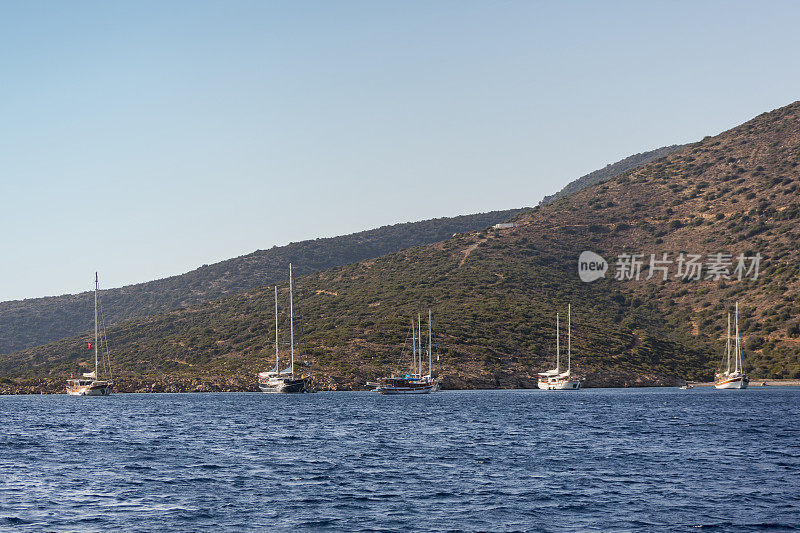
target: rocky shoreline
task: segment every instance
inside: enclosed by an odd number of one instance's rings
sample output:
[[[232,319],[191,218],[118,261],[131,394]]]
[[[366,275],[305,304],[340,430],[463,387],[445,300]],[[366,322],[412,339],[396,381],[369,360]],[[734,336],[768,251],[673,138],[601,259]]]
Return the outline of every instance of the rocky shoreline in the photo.
[[[192,377],[130,378],[124,377],[115,381],[114,392],[121,393],[191,393],[214,392],[259,392],[256,379],[205,377]],[[533,389],[537,387],[535,380],[527,377],[503,376],[484,377],[480,379],[457,374],[445,377],[442,381],[444,390],[452,390]],[[654,376],[607,375],[586,377],[584,388],[676,387],[682,385],[683,381],[677,378],[669,378]],[[0,395],[49,394],[64,394],[65,383],[63,379],[45,378],[36,378],[20,380],[1,378],[0,383]],[[363,381],[322,377],[314,380],[312,386],[319,391],[348,391],[367,390]],[[779,380],[769,379],[753,379],[750,387],[759,386],[764,383],[768,386],[800,386],[800,380],[792,379]],[[692,383],[696,386],[713,386],[713,383]]]
[[[206,379],[202,378],[175,378],[136,379],[122,378],[114,381],[113,393],[177,393],[200,392],[255,392],[259,390],[255,381],[242,380],[229,378]],[[0,395],[31,394],[65,394],[65,379],[37,378],[17,381],[7,379],[0,382]]]
[[[800,380],[796,379],[751,379],[748,387],[773,386],[800,386]],[[713,387],[715,382],[689,382],[692,386],[699,387]]]

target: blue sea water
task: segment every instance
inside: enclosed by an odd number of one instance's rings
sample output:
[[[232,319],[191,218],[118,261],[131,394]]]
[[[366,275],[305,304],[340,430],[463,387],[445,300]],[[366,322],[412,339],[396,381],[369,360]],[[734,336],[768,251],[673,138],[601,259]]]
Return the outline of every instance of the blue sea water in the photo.
[[[554,391],[447,391],[425,396],[393,397],[367,393],[322,393],[307,395],[270,395],[254,393],[113,395],[106,398],[35,396],[0,397],[0,528],[17,531],[234,531],[268,529],[367,531],[693,530],[698,527],[737,531],[800,528],[800,387],[769,387],[736,391],[657,389]]]

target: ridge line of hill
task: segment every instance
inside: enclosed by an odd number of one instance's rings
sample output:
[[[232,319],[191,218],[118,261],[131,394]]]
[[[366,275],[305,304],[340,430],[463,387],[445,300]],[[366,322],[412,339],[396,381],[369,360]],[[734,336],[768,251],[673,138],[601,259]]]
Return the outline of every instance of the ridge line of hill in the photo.
[[[252,253],[201,267],[183,274],[103,291],[108,324],[117,324],[126,320],[182,308],[272,283],[283,279],[285,264],[291,262],[297,263],[301,275],[406,249],[443,240],[454,234],[482,230],[494,224],[515,219],[529,208],[505,210],[397,224],[341,236],[303,241]],[[91,329],[90,292],[0,302],[0,355],[78,335]],[[576,180],[545,200],[559,198],[587,187],[599,180],[609,179],[666,153],[676,147],[666,147],[629,157]]]
[[[298,276],[340,265],[372,258],[415,246],[440,241],[456,233],[478,230],[515,217],[528,208],[511,209],[389,225],[341,236],[308,240],[270,248],[203,266],[186,273],[151,281],[102,290],[107,325],[117,324],[126,320],[187,307],[217,298],[277,282],[285,278],[285,266],[290,262],[296,263]],[[91,292],[0,302],[0,354],[8,353],[81,334],[92,329]]]
[[[614,163],[609,164],[604,168],[596,170],[577,179],[569,183],[559,191],[551,195],[546,196],[540,201],[539,205],[546,205],[569,195],[580,191],[586,188],[600,183],[664,157],[689,145],[672,145],[632,155]]]

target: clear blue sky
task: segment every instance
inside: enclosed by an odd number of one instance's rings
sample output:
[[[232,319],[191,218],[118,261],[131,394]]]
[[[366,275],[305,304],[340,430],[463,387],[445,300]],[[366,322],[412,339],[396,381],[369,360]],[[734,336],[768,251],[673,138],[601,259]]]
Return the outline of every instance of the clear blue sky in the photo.
[[[578,176],[639,151],[701,139],[800,98],[800,4],[795,2],[645,2],[295,1],[16,1],[0,1],[0,301],[89,290],[97,269],[106,288],[151,280],[263,248],[311,238],[338,235],[398,222],[532,205]]]

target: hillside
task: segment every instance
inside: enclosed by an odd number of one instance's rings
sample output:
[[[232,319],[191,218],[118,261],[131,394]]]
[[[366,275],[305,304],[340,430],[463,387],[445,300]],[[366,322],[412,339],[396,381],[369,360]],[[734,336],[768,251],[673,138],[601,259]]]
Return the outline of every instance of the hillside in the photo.
[[[681,379],[709,380],[724,348],[725,312],[740,300],[747,366],[754,378],[800,377],[800,247],[800,103],[794,103],[677,151],[664,158],[521,215],[515,228],[464,233],[440,242],[308,275],[299,280],[295,303],[304,346],[321,388],[352,388],[389,371],[406,367],[408,354],[402,354],[411,315],[432,307],[442,350],[441,372],[448,387],[533,386],[536,373],[552,365],[554,314],[573,304],[573,366],[593,385],[675,384]],[[165,376],[168,382],[214,387],[254,389],[254,372],[270,366],[273,337],[271,288],[262,288],[153,317],[126,322],[111,329],[109,338],[123,385],[136,390]],[[762,256],[758,278],[684,280],[676,278],[626,281],[614,279],[615,257],[624,253],[676,255],[681,252],[706,256],[720,252]],[[0,375],[60,379],[86,360],[84,336],[28,350],[0,358]],[[608,276],[590,284],[579,281],[576,260],[583,250],[595,251],[611,262]],[[281,307],[286,308],[286,286],[281,284]],[[282,315],[281,334],[284,341],[287,329]]]
[[[666,156],[673,152],[683,148],[683,145],[673,145],[644,152],[630,156],[615,163],[610,164],[603,168],[592,172],[581,177],[571,182],[558,192],[552,195],[546,196],[541,200],[539,205],[546,205],[569,195],[580,191],[591,186],[616,177],[624,173]]]
[[[339,237],[310,240],[264,250],[202,267],[182,275],[103,291],[106,324],[112,325],[133,318],[152,315],[178,308],[184,308],[227,295],[270,284],[286,277],[286,266],[290,261],[297,265],[297,274],[301,275],[387,254],[411,247],[443,240],[455,233],[482,229],[518,215],[523,208],[392,225]],[[92,293],[87,292],[79,294],[12,301],[0,303],[0,353],[7,353],[84,333],[92,329]],[[91,275],[87,274],[87,286],[91,286]]]
[[[264,250],[199,268],[185,274],[109,290],[103,292],[107,310],[106,323],[113,325],[132,318],[148,316],[179,308],[184,308],[221,297],[273,283],[285,278],[285,267],[288,261],[298,265],[298,275],[306,274],[399,251],[410,247],[442,241],[453,234],[480,230],[515,217],[527,209],[523,208],[386,226],[341,237],[310,240]],[[91,329],[90,292],[80,294],[0,302],[0,355],[77,335]],[[673,146],[634,155],[571,182],[563,190],[543,200],[549,201],[647,163],[677,148]]]

